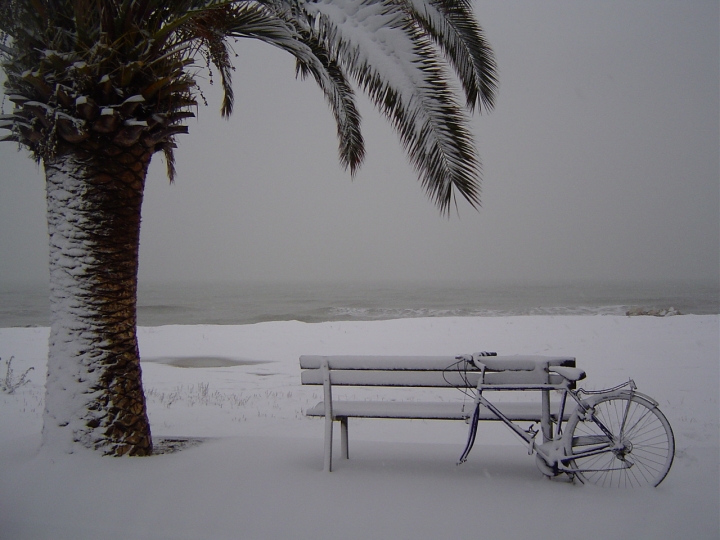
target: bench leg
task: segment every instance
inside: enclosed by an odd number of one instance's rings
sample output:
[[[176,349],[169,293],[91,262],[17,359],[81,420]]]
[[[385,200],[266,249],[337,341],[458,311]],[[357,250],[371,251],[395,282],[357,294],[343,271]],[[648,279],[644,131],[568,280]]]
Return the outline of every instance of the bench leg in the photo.
[[[541,426],[543,438],[543,442],[547,442],[552,439],[552,435],[553,431],[552,426],[552,421],[550,411],[550,390],[541,390],[542,400]]]
[[[325,411],[325,441],[324,464],[324,471],[331,472],[332,468],[332,455],[333,431],[332,393],[330,375],[329,363],[325,360],[321,366],[323,377],[324,403]]]
[[[348,417],[340,417],[341,427],[341,454],[344,459],[349,459],[348,438]]]
[[[328,472],[332,472],[332,454],[333,432],[333,421],[331,415],[326,415],[325,420],[325,440],[324,463],[324,471]]]

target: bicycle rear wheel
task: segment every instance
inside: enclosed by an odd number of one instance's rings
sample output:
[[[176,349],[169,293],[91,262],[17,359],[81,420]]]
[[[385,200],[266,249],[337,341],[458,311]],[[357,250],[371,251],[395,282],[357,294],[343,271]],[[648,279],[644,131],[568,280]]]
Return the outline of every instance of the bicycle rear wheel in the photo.
[[[566,456],[574,456],[569,464],[581,481],[609,487],[638,487],[659,485],[668,473],[674,459],[674,436],[668,421],[654,404],[641,396],[629,395],[615,395],[600,399],[595,406],[593,419],[583,419],[574,414],[567,424],[566,433],[571,434],[565,448]],[[601,425],[608,431],[602,430]]]

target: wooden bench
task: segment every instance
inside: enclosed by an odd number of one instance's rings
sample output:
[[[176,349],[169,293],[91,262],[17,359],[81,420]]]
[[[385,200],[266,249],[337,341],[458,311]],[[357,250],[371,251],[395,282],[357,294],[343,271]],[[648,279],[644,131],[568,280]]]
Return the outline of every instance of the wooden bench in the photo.
[[[339,421],[341,425],[341,453],[343,458],[349,459],[348,438],[348,418],[363,418],[457,420],[468,421],[474,411],[474,404],[457,393],[458,401],[417,402],[413,401],[355,401],[333,400],[332,386],[441,388],[450,389],[460,388],[465,389],[476,388],[481,381],[483,389],[504,390],[540,390],[542,397],[541,402],[520,403],[510,402],[497,404],[500,411],[513,421],[529,421],[541,423],[544,438],[550,438],[553,422],[558,420],[551,415],[550,390],[563,383],[563,377],[553,372],[553,367],[575,367],[575,358],[542,356],[483,356],[484,372],[459,360],[467,357],[439,356],[300,356],[302,385],[323,385],[324,400],[306,412],[307,416],[325,417],[324,470],[332,471],[333,421]],[[494,413],[481,406],[480,420],[498,420]]]

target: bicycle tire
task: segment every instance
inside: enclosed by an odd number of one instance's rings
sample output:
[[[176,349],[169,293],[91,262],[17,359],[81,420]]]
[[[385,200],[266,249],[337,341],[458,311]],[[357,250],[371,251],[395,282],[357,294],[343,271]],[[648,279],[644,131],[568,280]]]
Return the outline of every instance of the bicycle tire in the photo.
[[[602,398],[596,402],[592,418],[585,419],[580,415],[572,415],[566,428],[568,435],[565,451],[567,456],[578,456],[568,461],[568,465],[582,482],[587,482],[601,486],[628,487],[657,486],[663,481],[671,467],[675,450],[674,437],[670,424],[654,403],[640,396],[628,393],[627,395],[615,395]],[[610,438],[599,426],[599,421],[611,432],[614,442],[611,446]],[[578,455],[596,449],[602,452],[594,455],[584,456]],[[607,451],[601,451],[603,446],[610,447]]]

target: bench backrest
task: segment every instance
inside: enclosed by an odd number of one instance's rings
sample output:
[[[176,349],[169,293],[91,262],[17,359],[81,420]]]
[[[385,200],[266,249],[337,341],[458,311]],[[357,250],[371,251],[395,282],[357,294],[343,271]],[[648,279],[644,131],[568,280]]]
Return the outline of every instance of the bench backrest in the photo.
[[[462,388],[476,387],[481,377],[481,371],[469,365],[466,370],[464,361],[458,364],[458,357],[448,356],[300,356],[301,377],[302,385],[322,385],[324,380],[324,364],[328,367],[330,384],[338,386],[368,386]],[[552,373],[552,366],[575,367],[575,358],[567,357],[533,356],[493,356],[480,359],[486,368],[484,383],[502,385],[513,384],[561,384],[562,378],[558,375]]]

